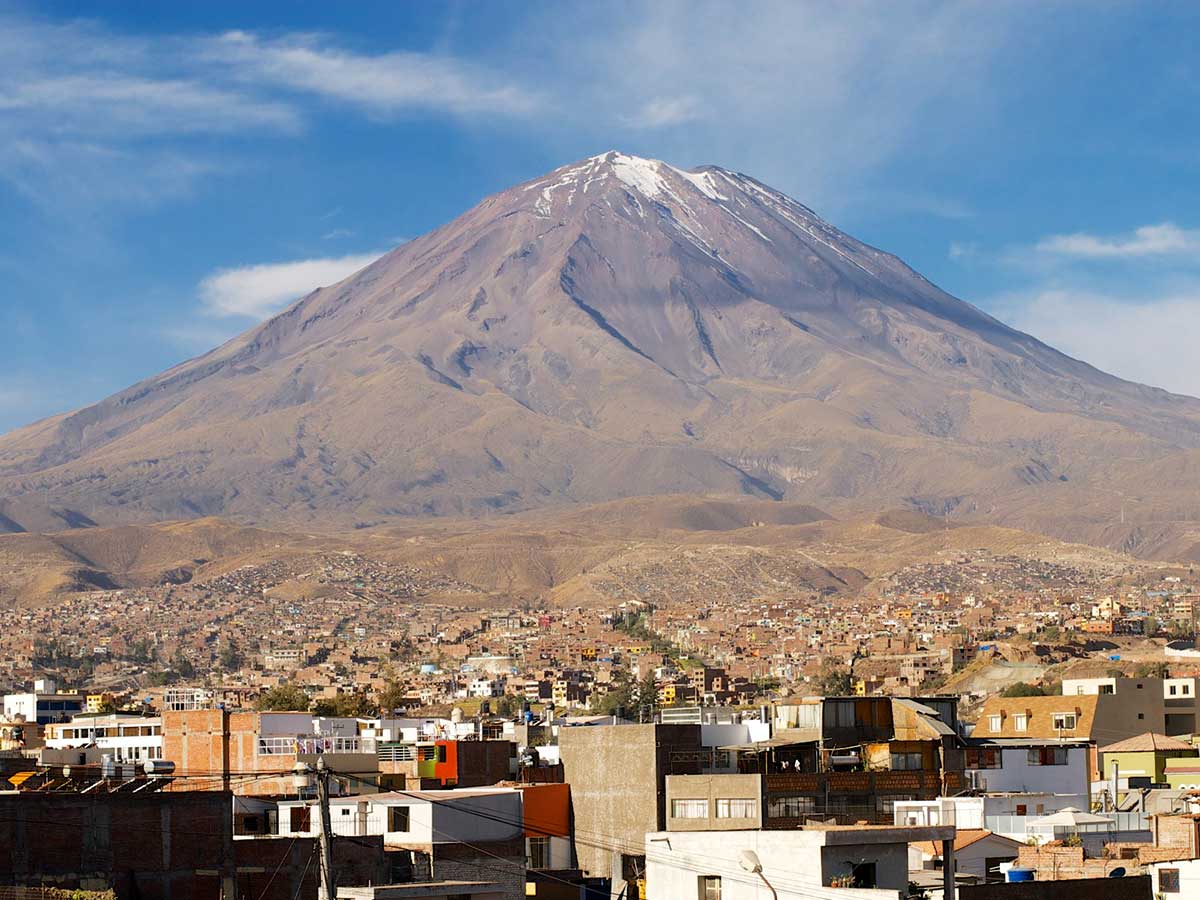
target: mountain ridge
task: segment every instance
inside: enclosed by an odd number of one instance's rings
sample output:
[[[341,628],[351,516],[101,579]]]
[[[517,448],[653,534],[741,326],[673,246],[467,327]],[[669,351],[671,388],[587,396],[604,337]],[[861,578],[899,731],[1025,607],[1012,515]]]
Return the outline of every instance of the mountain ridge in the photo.
[[[1185,470],[1200,445],[1200,401],[1116,378],[1064,355],[942,291],[899,259],[844,234],[803,205],[748,176],[711,166],[688,170],[614,152],[583,160],[486,198],[464,215],[392,251],[338,284],[316,289],[282,312],[215,349],[79,411],[41,421],[0,438],[0,512],[19,528],[23,518],[109,524],[217,515],[258,523],[323,519],[368,526],[399,516],[486,515],[550,505],[669,493],[745,495],[853,511],[897,505],[943,516],[980,519],[1147,552],[1112,531],[1114,489],[1152,515],[1171,505],[1174,542],[1199,512],[1142,482],[1141,472]]]

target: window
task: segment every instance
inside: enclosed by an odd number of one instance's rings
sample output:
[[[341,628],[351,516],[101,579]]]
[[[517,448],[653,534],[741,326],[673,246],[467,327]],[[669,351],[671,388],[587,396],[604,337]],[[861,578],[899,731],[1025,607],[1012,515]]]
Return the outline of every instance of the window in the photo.
[[[1028,813],[1026,804],[1017,804],[1015,808],[1015,815],[1019,817],[1024,817]]]
[[[891,753],[891,766],[893,770],[919,770],[923,768],[923,754],[920,752],[907,752],[895,753]]]
[[[1144,720],[1145,716],[1145,714],[1140,712],[1136,715],[1139,720]]]
[[[721,890],[721,876],[700,876],[698,896],[699,900],[721,900],[722,895]]]
[[[774,797],[768,800],[768,809],[767,813],[769,818],[800,818],[816,811],[816,798],[800,796],[784,796],[782,797]]]
[[[1002,727],[1002,716],[994,714],[988,716],[988,725],[989,731],[996,733],[1000,732]]]
[[[1028,753],[1027,764],[1031,766],[1052,766],[1067,765],[1067,747],[1041,747],[1029,748]]]
[[[1177,868],[1162,868],[1158,874],[1158,889],[1160,893],[1180,893],[1180,870]]]
[[[862,863],[853,866],[852,873],[853,888],[875,888],[877,884],[876,862]]]
[[[445,763],[447,760],[447,748],[445,744],[439,744],[437,747],[437,755],[436,759],[437,763]]]
[[[293,806],[290,812],[290,831],[293,833],[308,833],[311,829],[311,809],[307,806]]]
[[[528,863],[528,868],[535,869],[543,869],[550,868],[550,837],[529,837],[528,842],[529,846]]]
[[[408,806],[390,806],[388,810],[389,831],[394,832],[408,832],[410,829],[410,816],[411,808]]]
[[[1019,713],[1012,716],[1014,730],[1018,732],[1026,732],[1028,728],[1028,716],[1024,713]]]
[[[716,800],[716,818],[751,819],[757,817],[757,802],[753,799],[721,798]]]
[[[1076,728],[1077,720],[1075,713],[1055,713],[1052,717],[1052,727],[1056,730],[1073,730]]]
[[[1098,689],[1098,693],[1104,695],[1111,695],[1115,694],[1115,686],[1111,684],[1101,684]]]
[[[704,799],[673,799],[671,803],[671,818],[686,819],[703,819],[708,817],[709,813],[708,801]]]
[[[998,748],[967,748],[966,753],[966,769],[997,769],[1002,768],[1002,751]]]
[[[1178,692],[1178,688],[1174,685],[1169,685],[1169,692],[1170,696],[1176,696]]]
[[[343,807],[339,813],[343,816],[349,816],[351,813],[351,809],[348,807]]]

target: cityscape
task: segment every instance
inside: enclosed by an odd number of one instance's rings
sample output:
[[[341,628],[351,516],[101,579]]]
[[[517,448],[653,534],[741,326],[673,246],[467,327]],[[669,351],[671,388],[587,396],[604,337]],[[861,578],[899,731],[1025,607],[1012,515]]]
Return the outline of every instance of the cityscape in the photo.
[[[1200,241],[1195,49],[1200,7],[1184,3],[696,2],[173,4],[0,1],[0,867],[3,900],[1200,900]]]

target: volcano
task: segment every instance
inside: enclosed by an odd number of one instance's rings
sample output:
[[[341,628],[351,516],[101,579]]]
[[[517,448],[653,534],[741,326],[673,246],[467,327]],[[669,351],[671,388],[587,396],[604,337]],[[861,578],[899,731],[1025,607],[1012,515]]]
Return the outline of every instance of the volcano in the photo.
[[[844,234],[803,205],[749,176],[713,166],[686,169],[610,151],[489,197],[450,223],[399,247],[338,284],[316,289],[279,314],[220,347],[84,409],[36,423],[0,438],[0,530],[146,522],[217,515],[255,523],[319,522],[366,527],[399,516],[477,515],[649,495],[702,494],[804,502],[838,513],[905,508],[952,519],[985,520],[1145,553],[1190,553],[1200,479],[1200,401],[1118,379],[1059,352],[945,293],[895,257]]]

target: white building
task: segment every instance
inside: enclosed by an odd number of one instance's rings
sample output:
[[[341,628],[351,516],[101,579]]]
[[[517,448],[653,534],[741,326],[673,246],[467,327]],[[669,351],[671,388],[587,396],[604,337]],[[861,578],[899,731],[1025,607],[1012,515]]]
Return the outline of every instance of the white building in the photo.
[[[1035,813],[1039,815],[1068,806],[1086,808],[1090,803],[1091,744],[1086,741],[1031,739],[974,740],[966,749],[965,767],[968,786],[983,794],[1027,794],[1039,796],[1029,808],[1041,803],[1045,808]],[[1041,798],[1048,795],[1064,799],[1047,803]]]
[[[778,830],[670,832],[649,833],[646,838],[646,900],[763,900],[775,894],[779,900],[895,900],[906,895],[909,879],[908,846],[911,841],[938,841],[952,858],[953,827],[911,828],[865,826],[861,827]]]
[[[467,696],[473,698],[489,698],[500,696],[503,692],[502,682],[498,679],[482,678],[476,678],[470,681],[466,689]]]
[[[331,804],[333,834],[352,836],[383,835],[385,846],[430,852],[435,844],[465,843],[470,844],[524,839],[522,796],[519,790],[486,788],[411,792],[395,792],[333,798]],[[319,814],[313,801],[280,801],[278,805],[279,834],[285,836],[317,834]]]
[[[111,756],[115,762],[139,762],[162,759],[163,742],[161,718],[116,713],[75,715],[69,722],[46,725],[44,746],[54,750],[80,749],[95,745],[102,756]]]
[[[42,725],[65,721],[84,710],[85,698],[82,693],[59,693],[54,681],[50,679],[40,679],[35,682],[33,692],[3,695],[3,715],[10,720],[21,715],[26,722]]]
[[[1182,898],[1200,897],[1200,859],[1190,859],[1157,863],[1148,866],[1151,875],[1153,895],[1164,899],[1177,897]]]
[[[1023,843],[985,830],[971,829],[958,829],[954,844],[956,876],[970,875],[981,882],[1003,880],[998,871],[999,864],[1016,859]],[[942,868],[944,864],[940,845],[936,842],[918,841],[909,845],[909,870]]]

